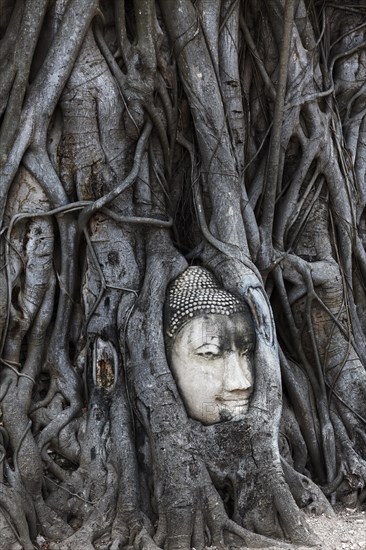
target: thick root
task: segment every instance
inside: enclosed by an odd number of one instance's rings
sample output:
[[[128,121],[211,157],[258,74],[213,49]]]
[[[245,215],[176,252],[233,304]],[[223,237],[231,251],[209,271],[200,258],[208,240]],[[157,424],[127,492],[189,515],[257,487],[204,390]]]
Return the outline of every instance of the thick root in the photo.
[[[15,531],[15,527],[11,525],[11,520],[2,513],[0,513],[0,550],[22,550],[22,546]]]
[[[72,535],[73,531],[71,527],[64,521],[58,516],[58,514],[45,504],[42,498],[38,498],[35,502],[35,507],[37,515],[39,521],[42,526],[42,531],[46,538],[50,540],[58,540],[65,537]]]
[[[282,465],[286,481],[297,504],[300,508],[308,511],[313,514],[318,515],[324,514],[330,517],[334,517],[335,514],[331,506],[319,487],[314,484],[309,478],[297,472],[284,460],[282,460]]]

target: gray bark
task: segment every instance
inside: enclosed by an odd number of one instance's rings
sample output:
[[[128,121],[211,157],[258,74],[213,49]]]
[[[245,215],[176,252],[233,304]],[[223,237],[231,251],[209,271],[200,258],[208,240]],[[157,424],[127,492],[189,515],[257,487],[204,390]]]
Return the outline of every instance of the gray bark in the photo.
[[[5,0],[1,1],[0,168],[0,455],[0,548],[32,548],[39,534],[55,549],[93,548],[97,538],[116,550],[130,544],[137,548],[202,548],[206,546],[288,547],[286,542],[315,544],[303,511],[332,514],[330,502],[345,498],[361,508],[366,480],[366,376],[365,97],[366,13],[362,1],[322,3],[285,1],[257,2],[144,0],[28,2]],[[163,314],[167,285],[192,262],[210,269],[224,288],[249,305],[256,332],[255,386],[246,418],[206,427],[188,416],[167,361],[163,330]]]

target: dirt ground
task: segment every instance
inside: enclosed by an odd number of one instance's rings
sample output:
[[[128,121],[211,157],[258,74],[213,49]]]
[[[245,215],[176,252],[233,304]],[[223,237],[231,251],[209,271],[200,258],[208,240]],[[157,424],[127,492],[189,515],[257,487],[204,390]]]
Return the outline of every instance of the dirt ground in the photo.
[[[319,539],[319,545],[315,550],[366,550],[366,511],[359,512],[355,512],[343,507],[335,507],[336,516],[331,518],[324,516],[308,516],[308,521],[311,527]],[[95,547],[99,550],[108,550],[110,547],[110,541],[109,536],[105,536],[95,542]],[[292,546],[294,550],[309,550],[309,547]],[[48,543],[38,545],[43,550],[48,550]],[[261,549],[263,550],[272,550],[273,548]],[[79,548],[75,548],[75,550],[84,550]],[[126,547],[132,550],[134,547]],[[209,550],[215,550],[212,546]],[[41,543],[41,539],[37,542]]]
[[[336,516],[331,518],[324,516],[308,516],[308,523],[319,539],[319,545],[315,548],[323,550],[366,550],[366,511],[353,511],[343,507],[335,507]],[[293,546],[293,550],[309,550],[308,547]],[[273,550],[268,548],[263,550]]]
[[[323,550],[366,550],[366,512],[353,512],[345,508],[339,508],[335,510],[337,517],[329,518],[325,516],[309,517],[309,523],[312,528],[318,537],[321,543],[319,547]]]

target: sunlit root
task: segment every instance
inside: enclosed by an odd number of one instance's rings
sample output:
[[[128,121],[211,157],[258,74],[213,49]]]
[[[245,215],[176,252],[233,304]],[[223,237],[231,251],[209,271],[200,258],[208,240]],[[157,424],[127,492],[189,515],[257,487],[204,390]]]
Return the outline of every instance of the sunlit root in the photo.
[[[170,508],[159,516],[159,527],[154,539],[159,547],[188,549],[192,547],[202,550],[205,546],[211,546],[223,549],[238,545],[253,548],[279,548],[286,549],[292,547],[285,542],[257,534],[244,528],[229,518],[220,497],[207,478],[193,507],[184,507]]]
[[[297,472],[284,460],[281,461],[285,477],[285,479],[297,504],[300,508],[308,511],[313,514],[318,515],[325,514],[329,517],[336,516],[331,506],[319,487],[312,482],[309,478]]]

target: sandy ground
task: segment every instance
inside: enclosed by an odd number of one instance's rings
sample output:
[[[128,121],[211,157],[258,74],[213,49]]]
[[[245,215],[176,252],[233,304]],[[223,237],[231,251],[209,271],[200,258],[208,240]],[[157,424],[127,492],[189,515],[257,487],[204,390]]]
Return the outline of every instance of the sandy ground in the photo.
[[[315,550],[366,550],[366,511],[360,512],[353,512],[345,508],[336,508],[336,516],[331,518],[324,516],[308,516],[308,522],[312,529],[318,537],[319,543]],[[107,535],[94,544],[98,550],[108,550],[110,547],[110,541]],[[309,547],[292,546],[294,550],[309,550]],[[43,550],[49,549],[47,544],[38,546]],[[272,547],[264,550],[279,550]],[[76,547],[75,550],[83,550]],[[132,550],[134,547],[127,547]],[[209,550],[213,550],[212,546]]]
[[[336,512],[336,517],[330,518],[323,516],[309,518],[309,523],[312,528],[318,537],[321,543],[319,548],[326,550],[366,550],[366,512],[353,512],[346,509],[338,509]]]
[[[319,539],[319,545],[315,548],[325,550],[366,550],[366,512],[353,512],[344,508],[335,508],[336,516],[331,518],[324,516],[308,516],[308,522],[310,526]],[[309,550],[308,547],[293,546],[293,550]],[[273,550],[268,548],[267,550]]]

